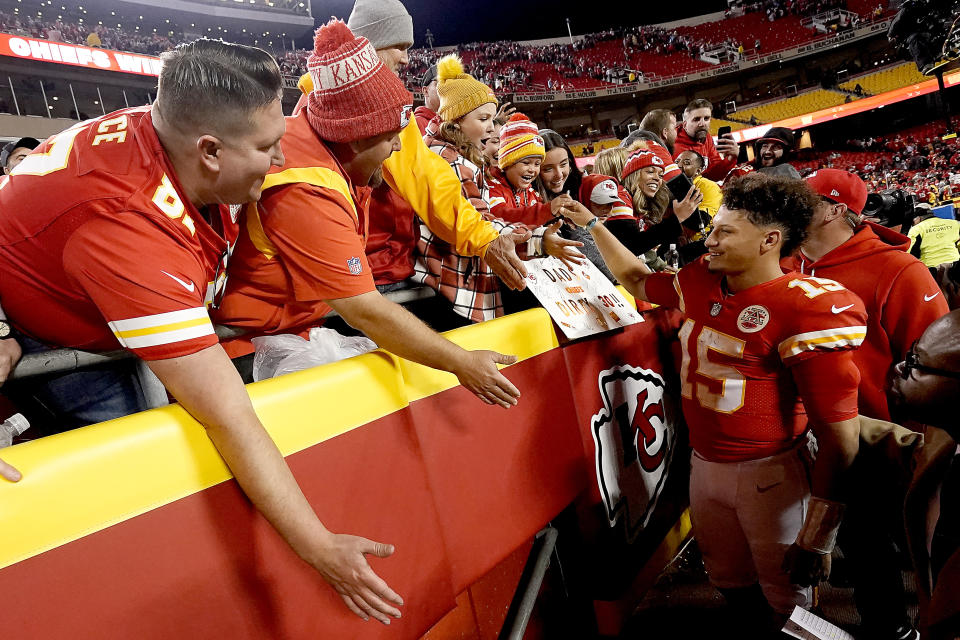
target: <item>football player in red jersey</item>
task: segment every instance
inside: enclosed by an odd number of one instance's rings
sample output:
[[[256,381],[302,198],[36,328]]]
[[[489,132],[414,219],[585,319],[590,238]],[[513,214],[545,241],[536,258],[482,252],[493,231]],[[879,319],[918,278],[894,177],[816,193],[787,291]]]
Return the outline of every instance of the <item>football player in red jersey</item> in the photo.
[[[274,57],[260,49],[202,39],[165,53],[156,101],[152,106],[122,110],[75,126],[47,141],[21,162],[0,188],[0,294],[9,321],[31,343],[99,350],[126,348],[146,362],[182,406],[202,424],[249,499],[303,560],[311,564],[363,618],[399,616],[400,597],[372,571],[364,555],[390,556],[391,545],[327,531],[305,498],[284,459],[259,420],[237,372],[219,344],[206,305],[217,305],[224,286],[223,268],[238,232],[237,220],[225,204],[257,200],[267,171],[284,163],[280,142],[285,130],[280,98],[281,77]],[[99,389],[79,388],[74,392],[89,401]]]
[[[642,300],[680,308],[687,317],[679,333],[683,354],[681,385],[683,409],[693,448],[690,495],[692,520],[711,581],[748,620],[769,619],[767,607],[784,617],[797,605],[809,605],[809,587],[829,574],[830,555],[844,508],[839,480],[856,455],[858,445],[857,390],[859,375],[851,353],[865,338],[866,315],[861,300],[834,281],[781,271],[779,261],[802,241],[818,198],[804,182],[754,173],[728,185],[706,246],[709,254],[673,274],[654,274],[584,210],[565,212],[572,221],[590,229],[609,267],[628,290]],[[810,480],[806,463],[808,426],[815,435],[819,449]]]

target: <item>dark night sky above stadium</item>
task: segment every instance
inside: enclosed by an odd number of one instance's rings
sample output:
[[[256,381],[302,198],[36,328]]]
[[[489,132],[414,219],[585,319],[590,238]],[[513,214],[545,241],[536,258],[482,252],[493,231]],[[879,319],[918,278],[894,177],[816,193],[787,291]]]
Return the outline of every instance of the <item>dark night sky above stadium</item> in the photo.
[[[477,41],[508,40],[525,40],[565,36],[567,32],[565,20],[569,16],[574,35],[602,30],[620,24],[654,24],[724,10],[727,6],[726,0],[700,0],[683,3],[667,0],[658,2],[613,0],[537,0],[525,2],[514,0],[402,0],[413,17],[416,47],[425,46],[424,33],[429,28],[435,36],[435,47]],[[353,0],[311,0],[313,15],[320,25],[333,14],[346,20],[353,6]]]

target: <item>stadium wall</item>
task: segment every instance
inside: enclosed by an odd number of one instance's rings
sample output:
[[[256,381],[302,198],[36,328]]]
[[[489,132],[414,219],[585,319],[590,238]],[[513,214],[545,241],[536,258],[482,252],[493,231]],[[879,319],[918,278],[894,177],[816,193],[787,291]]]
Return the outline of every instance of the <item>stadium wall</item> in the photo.
[[[492,348],[521,357],[506,373],[524,394],[518,406],[507,411],[482,404],[450,375],[377,352],[249,386],[252,402],[312,504],[330,529],[396,544],[395,556],[371,564],[405,598],[404,617],[387,627],[358,620],[306,564],[299,560],[247,501],[201,427],[180,406],[171,406],[4,449],[4,458],[25,473],[19,484],[0,482],[0,531],[0,584],[6,596],[0,634],[22,640],[200,637],[227,638],[418,638],[434,627],[433,637],[495,638],[533,535],[575,500],[584,537],[594,542],[590,569],[598,574],[597,599],[637,598],[639,574],[649,582],[671,558],[690,529],[685,509],[687,453],[677,434],[673,355],[660,353],[675,324],[667,312],[654,312],[644,323],[564,345],[543,308],[447,333],[450,339],[467,348]],[[597,442],[621,452],[603,459]],[[635,458],[628,468],[619,464],[631,447]],[[624,489],[610,502],[611,481]],[[613,609],[628,614],[632,607],[623,603]],[[641,463],[656,473],[637,474]]]
[[[27,136],[42,140],[63,131],[76,123],[76,120],[60,118],[45,118],[37,116],[18,116],[6,114],[0,114],[0,137],[14,140]]]

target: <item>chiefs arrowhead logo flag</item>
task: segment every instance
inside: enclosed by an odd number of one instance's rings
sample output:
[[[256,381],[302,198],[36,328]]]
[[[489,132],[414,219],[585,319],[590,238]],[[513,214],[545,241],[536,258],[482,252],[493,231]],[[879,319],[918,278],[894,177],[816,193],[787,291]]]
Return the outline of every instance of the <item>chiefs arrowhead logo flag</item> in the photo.
[[[632,540],[647,525],[668,477],[675,435],[674,404],[666,396],[666,385],[662,376],[653,370],[624,365],[600,372],[598,381],[603,408],[592,417],[591,430],[594,440],[597,481],[611,527],[622,517],[628,540]]]

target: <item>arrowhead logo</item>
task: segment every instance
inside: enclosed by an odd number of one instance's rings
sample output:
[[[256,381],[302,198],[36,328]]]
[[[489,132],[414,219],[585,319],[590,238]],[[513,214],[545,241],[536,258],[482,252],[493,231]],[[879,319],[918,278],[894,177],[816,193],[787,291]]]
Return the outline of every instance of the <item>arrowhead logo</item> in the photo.
[[[601,371],[598,382],[604,407],[591,419],[591,430],[595,444],[597,480],[610,526],[622,519],[628,541],[633,541],[648,523],[667,481],[676,435],[675,404],[667,394],[664,379],[655,371],[624,365]]]

